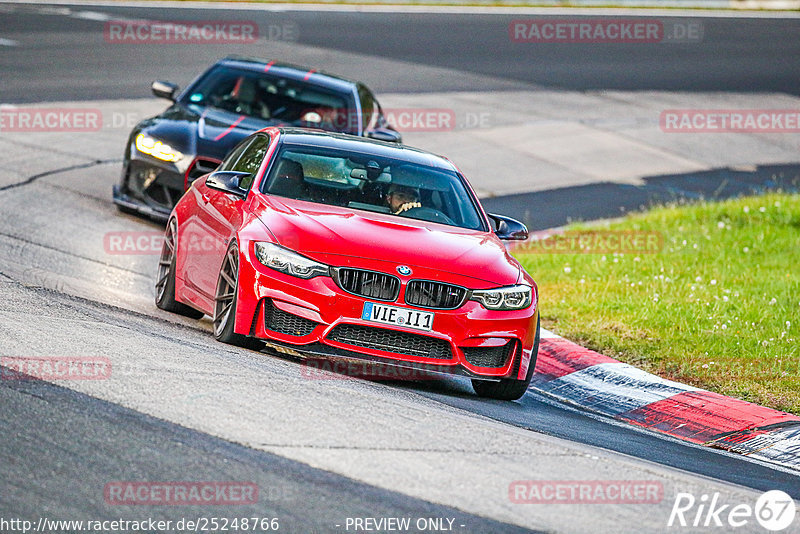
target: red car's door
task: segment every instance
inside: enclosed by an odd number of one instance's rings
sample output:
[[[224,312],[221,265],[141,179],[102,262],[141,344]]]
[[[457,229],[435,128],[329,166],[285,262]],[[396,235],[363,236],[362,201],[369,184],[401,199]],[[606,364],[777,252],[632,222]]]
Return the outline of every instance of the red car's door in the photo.
[[[195,253],[189,252],[194,258],[196,269],[193,269],[192,284],[202,296],[208,299],[208,303],[212,307],[218,277],[223,258],[232,239],[234,239],[244,219],[245,199],[233,194],[211,188],[204,183],[198,187],[201,197],[198,207],[195,229],[196,233],[195,246],[199,249]],[[250,177],[245,177],[239,182],[244,190],[248,190],[266,155],[270,140],[268,136],[259,134],[249,139],[239,146],[220,167],[220,171],[226,170],[250,173]]]

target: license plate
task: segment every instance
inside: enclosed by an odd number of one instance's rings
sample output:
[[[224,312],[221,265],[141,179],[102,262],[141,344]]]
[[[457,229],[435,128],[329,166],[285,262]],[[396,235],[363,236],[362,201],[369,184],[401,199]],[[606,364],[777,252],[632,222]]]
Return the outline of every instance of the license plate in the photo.
[[[434,317],[434,313],[391,306],[369,302],[365,302],[362,313],[362,319],[368,321],[405,327],[420,330],[427,331],[431,330]]]

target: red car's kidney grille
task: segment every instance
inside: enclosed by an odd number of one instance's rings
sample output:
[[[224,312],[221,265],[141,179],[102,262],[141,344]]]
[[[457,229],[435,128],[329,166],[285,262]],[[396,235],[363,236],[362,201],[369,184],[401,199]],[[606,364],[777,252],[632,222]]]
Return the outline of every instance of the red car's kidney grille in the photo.
[[[378,272],[358,269],[346,268],[338,268],[336,271],[336,280],[342,289],[348,292],[364,297],[378,300],[393,301],[398,297],[400,285],[399,279],[391,275]]]
[[[309,335],[318,324],[315,322],[281,310],[274,305],[271,300],[267,299],[264,304],[265,328],[268,330],[288,335],[297,336],[302,336]]]
[[[515,341],[510,341],[504,345],[496,347],[462,347],[466,360],[471,364],[478,367],[499,368],[505,366],[515,346]]]
[[[335,327],[327,337],[333,341],[349,345],[411,356],[451,360],[452,356],[450,345],[447,341],[427,336],[379,328],[348,324],[340,324]]]
[[[408,283],[405,294],[405,302],[409,304],[422,307],[442,309],[454,309],[461,306],[467,293],[466,289],[459,286],[431,281],[413,280]]]

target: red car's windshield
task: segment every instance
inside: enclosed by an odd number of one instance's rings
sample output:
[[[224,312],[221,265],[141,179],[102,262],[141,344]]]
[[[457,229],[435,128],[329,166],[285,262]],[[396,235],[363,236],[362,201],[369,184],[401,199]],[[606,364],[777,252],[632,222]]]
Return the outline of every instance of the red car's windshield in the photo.
[[[266,181],[265,193],[319,203],[388,214],[477,230],[486,230],[475,201],[459,176],[452,170],[431,167],[406,161],[346,151],[304,147],[285,147],[281,151]]]

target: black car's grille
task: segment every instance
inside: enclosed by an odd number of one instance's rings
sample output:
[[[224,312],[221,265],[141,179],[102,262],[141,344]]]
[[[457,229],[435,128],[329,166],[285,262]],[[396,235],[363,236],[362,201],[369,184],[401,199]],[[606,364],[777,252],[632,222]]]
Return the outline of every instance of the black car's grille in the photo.
[[[405,294],[405,302],[409,304],[422,307],[442,309],[454,309],[460,307],[466,296],[467,290],[458,286],[432,281],[413,280],[408,283]]]
[[[327,337],[333,341],[353,346],[412,356],[440,359],[451,359],[452,355],[450,345],[447,341],[427,336],[378,328],[347,324],[340,324],[334,328]]]
[[[219,162],[211,159],[201,158],[196,158],[186,175],[187,187],[195,180],[201,176],[215,171],[219,165]]]
[[[309,335],[317,325],[318,323],[281,310],[274,305],[270,299],[264,300],[265,328],[268,330],[288,335],[297,336],[302,336]]]
[[[394,301],[399,294],[400,282],[398,278],[391,275],[377,272],[358,269],[346,268],[340,268],[336,270],[336,279],[341,288],[351,293],[364,297],[379,300],[390,301]]]
[[[511,353],[512,353],[516,343],[515,341],[510,341],[504,345],[496,347],[462,347],[466,360],[471,364],[478,367],[499,368],[505,366]]]

